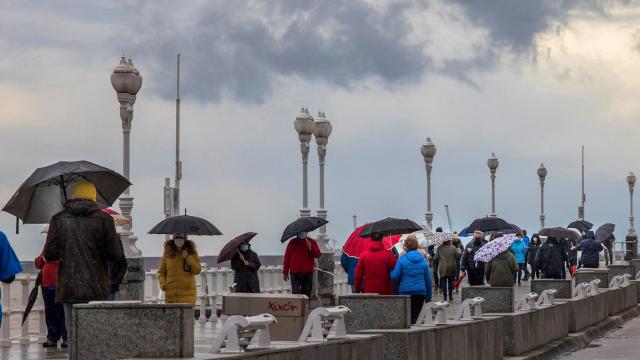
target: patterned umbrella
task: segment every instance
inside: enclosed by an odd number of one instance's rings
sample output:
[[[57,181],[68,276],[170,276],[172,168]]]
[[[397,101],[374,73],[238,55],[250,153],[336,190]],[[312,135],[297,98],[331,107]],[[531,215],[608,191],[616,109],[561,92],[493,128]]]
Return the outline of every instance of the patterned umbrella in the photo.
[[[426,236],[428,246],[432,245],[436,245],[439,246],[443,243],[445,242],[453,239],[453,233],[437,232],[436,233],[430,234]]]
[[[476,252],[474,257],[474,261],[489,262],[498,255],[503,252],[506,251],[517,238],[514,234],[508,234],[501,237],[495,239],[491,241],[479,248]]]

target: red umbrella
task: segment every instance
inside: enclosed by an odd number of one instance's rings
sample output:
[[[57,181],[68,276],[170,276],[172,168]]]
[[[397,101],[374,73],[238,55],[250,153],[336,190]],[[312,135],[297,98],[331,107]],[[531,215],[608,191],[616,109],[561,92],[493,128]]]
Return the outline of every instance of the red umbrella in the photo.
[[[369,238],[363,238],[359,236],[362,231],[366,225],[366,224],[357,228],[349,237],[345,243],[343,247],[343,252],[348,256],[359,258],[362,252],[368,249],[370,245],[372,240]],[[383,242],[385,249],[390,250],[394,245],[398,243],[402,235],[392,235],[383,238]]]
[[[238,248],[241,244],[245,242],[249,242],[251,239],[257,235],[257,233],[251,232],[247,232],[233,239],[226,244],[222,249],[219,254],[217,258],[217,264],[232,259],[234,255],[238,252]]]

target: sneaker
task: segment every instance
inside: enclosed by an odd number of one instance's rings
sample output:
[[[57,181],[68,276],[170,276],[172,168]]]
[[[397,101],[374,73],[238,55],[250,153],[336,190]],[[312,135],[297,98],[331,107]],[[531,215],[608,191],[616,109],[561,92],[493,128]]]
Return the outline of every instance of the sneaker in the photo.
[[[42,344],[43,349],[44,348],[57,347],[57,342],[53,342],[53,341],[48,340]]]
[[[63,341],[61,345],[61,348],[68,348],[68,342],[64,341]]]

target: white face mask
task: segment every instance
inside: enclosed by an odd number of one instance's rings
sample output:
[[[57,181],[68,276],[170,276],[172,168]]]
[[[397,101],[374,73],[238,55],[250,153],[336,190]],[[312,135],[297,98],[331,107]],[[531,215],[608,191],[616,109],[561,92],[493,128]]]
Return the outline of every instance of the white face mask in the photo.
[[[179,248],[181,248],[183,247],[185,243],[185,239],[181,238],[175,238],[173,241],[175,245]]]

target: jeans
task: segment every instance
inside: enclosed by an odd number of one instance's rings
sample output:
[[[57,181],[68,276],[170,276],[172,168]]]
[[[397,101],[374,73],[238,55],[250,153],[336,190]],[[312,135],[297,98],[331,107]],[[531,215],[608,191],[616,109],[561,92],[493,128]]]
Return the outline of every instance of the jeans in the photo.
[[[434,285],[436,288],[440,287],[438,271],[439,263],[440,262],[434,259],[433,262],[433,272],[432,270],[433,275]]]
[[[452,300],[453,296],[453,285],[454,277],[452,276],[442,276],[444,277],[440,277],[440,286],[443,292],[443,299],[446,300]]]
[[[67,329],[68,335],[68,340],[69,348],[72,349],[74,348],[73,335],[73,328],[71,327],[72,315],[72,311],[74,303],[62,303],[64,309],[65,325]],[[79,304],[81,303],[76,303]]]
[[[310,298],[311,298],[312,287],[313,283],[313,272],[308,272],[306,273],[291,273],[290,275],[292,290],[292,294],[303,294]]]
[[[422,308],[425,302],[425,295],[410,295],[411,307],[411,324],[415,324]]]
[[[65,322],[65,314],[63,305],[55,302],[56,287],[45,287],[41,289],[44,302],[45,315],[47,330],[47,340],[53,342],[57,342],[62,338],[63,342],[67,342],[67,328]]]

